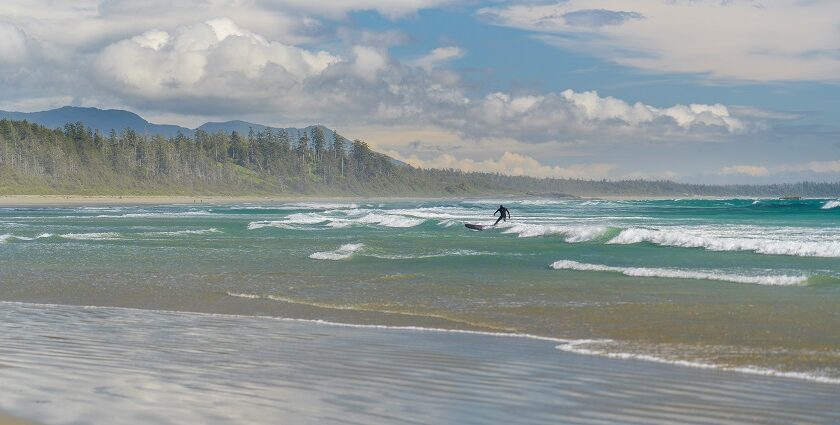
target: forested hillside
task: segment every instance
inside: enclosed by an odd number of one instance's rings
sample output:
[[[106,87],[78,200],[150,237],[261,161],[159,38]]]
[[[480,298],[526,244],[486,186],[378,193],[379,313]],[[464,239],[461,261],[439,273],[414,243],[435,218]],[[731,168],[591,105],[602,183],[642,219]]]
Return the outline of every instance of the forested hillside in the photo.
[[[610,195],[679,196],[765,196],[774,197],[791,195],[821,197],[840,197],[840,183],[806,183],[759,186],[718,186],[681,184],[668,181],[593,181],[570,179],[541,179],[485,173],[465,173],[454,170],[424,170],[401,165],[388,157],[373,151],[363,141],[350,141],[336,133],[326,132],[318,125],[292,139],[287,131],[265,128],[247,133],[196,130],[193,136],[178,135],[170,138],[142,135],[129,128],[104,134],[78,123],[65,125],[63,129],[51,129],[24,121],[0,120],[0,194],[173,194],[261,195],[282,194],[401,196],[450,196],[497,193],[506,194],[553,196],[603,196]]]

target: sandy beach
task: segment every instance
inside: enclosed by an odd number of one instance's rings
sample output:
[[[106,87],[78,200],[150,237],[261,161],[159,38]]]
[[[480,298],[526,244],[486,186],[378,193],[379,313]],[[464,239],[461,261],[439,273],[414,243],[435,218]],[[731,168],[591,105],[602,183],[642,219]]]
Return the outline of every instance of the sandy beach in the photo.
[[[0,357],[4,394],[0,407],[16,415],[46,423],[173,424],[215,423],[219,424],[306,423],[379,424],[396,423],[674,423],[835,423],[840,420],[836,385],[566,353],[561,340],[415,328],[393,328],[256,317],[102,308],[3,303],[0,313],[0,340],[5,348]]]
[[[0,412],[0,425],[32,425],[32,422],[26,421],[8,416]]]

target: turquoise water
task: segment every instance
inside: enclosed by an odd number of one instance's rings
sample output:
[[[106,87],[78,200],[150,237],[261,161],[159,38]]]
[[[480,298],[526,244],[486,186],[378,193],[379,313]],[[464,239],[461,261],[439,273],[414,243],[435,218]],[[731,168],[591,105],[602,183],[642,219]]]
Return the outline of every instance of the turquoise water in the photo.
[[[605,201],[522,199],[295,202],[268,204],[29,208],[0,208],[0,300],[261,315],[387,325],[424,326],[520,333],[575,339],[565,350],[602,356],[631,358],[840,383],[840,209],[836,200],[697,200]],[[481,232],[464,229],[463,223],[493,224],[492,213],[501,202],[511,210],[512,220]]]

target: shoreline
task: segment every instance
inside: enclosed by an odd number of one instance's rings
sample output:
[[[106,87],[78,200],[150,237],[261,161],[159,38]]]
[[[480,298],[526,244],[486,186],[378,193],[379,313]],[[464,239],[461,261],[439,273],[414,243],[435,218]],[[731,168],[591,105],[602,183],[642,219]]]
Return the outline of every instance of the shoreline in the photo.
[[[0,360],[16,367],[0,369],[0,374],[10,391],[2,407],[7,411],[48,423],[68,420],[92,424],[106,405],[116,424],[136,424],[165,419],[171,423],[269,423],[278,418],[304,423],[390,423],[407,418],[426,423],[553,423],[559,420],[646,423],[754,423],[758,417],[769,422],[830,423],[840,418],[840,411],[834,402],[836,386],[790,379],[691,368],[626,359],[613,359],[563,352],[552,339],[498,338],[492,334],[440,332],[394,328],[337,326],[311,321],[265,320],[257,317],[191,314],[158,311],[17,304],[0,312],[9,327],[3,334],[9,347]],[[131,338],[102,340],[88,336],[123,332],[128,325],[132,330]],[[62,371],[73,370],[77,379],[68,382]],[[72,402],[51,403],[73,393]],[[26,331],[22,331],[15,323],[27,323]],[[94,361],[89,360],[92,352],[99,353]],[[149,387],[162,390],[149,394]],[[196,365],[196,354],[204,360]]]
[[[28,421],[15,417],[10,416],[0,411],[0,425],[33,425],[33,422]]]
[[[114,195],[0,195],[0,207],[53,207],[76,206],[144,205],[187,204],[224,204],[247,203],[265,204],[269,203],[303,201],[320,202],[345,201],[401,201],[424,200],[454,200],[491,198],[506,199],[551,199],[550,196],[498,194],[491,194],[447,197],[431,196],[427,197],[417,196],[393,197],[369,196],[325,196],[298,194],[255,196],[245,195],[241,196],[197,195],[128,195],[124,196]],[[776,199],[774,198],[700,196],[677,197],[673,196],[657,196],[607,195],[605,196],[583,196],[575,198],[558,198],[557,200],[663,200],[683,199],[704,200],[729,199]]]

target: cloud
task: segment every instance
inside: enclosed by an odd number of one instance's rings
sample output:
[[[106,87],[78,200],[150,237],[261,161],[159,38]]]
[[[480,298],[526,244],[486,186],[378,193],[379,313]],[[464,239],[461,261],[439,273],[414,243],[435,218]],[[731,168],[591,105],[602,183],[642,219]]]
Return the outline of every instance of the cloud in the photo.
[[[840,81],[840,35],[840,2],[833,0],[778,0],[770,2],[751,0],[679,0],[675,1],[641,0],[630,2],[619,0],[568,0],[568,1],[520,3],[479,9],[477,16],[489,23],[533,31],[541,40],[561,48],[584,52],[619,64],[659,73],[698,73],[721,79],[760,81]]]
[[[836,173],[840,174],[840,160],[835,160],[833,161],[814,161],[802,164],[783,165],[778,168],[782,171],[801,172],[826,173]]]
[[[765,176],[773,174],[786,173],[792,172],[797,173],[834,174],[840,174],[840,160],[832,161],[813,161],[805,163],[789,164],[783,164],[770,167],[750,165],[741,165],[722,167],[718,174],[741,174],[753,176]]]
[[[427,54],[410,62],[411,65],[422,68],[428,71],[447,61],[461,57],[464,55],[464,51],[457,47],[450,46],[448,47],[444,47],[436,48]]]
[[[229,98],[253,96],[255,91],[268,84],[276,84],[280,87],[294,85],[306,78],[321,72],[329,65],[341,59],[324,51],[312,51],[281,43],[268,41],[261,36],[241,28],[231,20],[223,18],[178,28],[172,34],[161,30],[151,30],[109,45],[95,58],[95,68],[100,78],[118,92],[142,98],[171,98],[187,96]]]
[[[492,93],[480,99],[472,100],[464,106],[466,114],[449,111],[439,119],[441,123],[475,137],[498,137],[514,135],[526,141],[537,142],[557,141],[575,144],[596,142],[603,143],[646,141],[673,142],[677,140],[684,142],[702,142],[726,140],[759,129],[761,121],[734,116],[724,104],[701,104],[675,105],[665,108],[658,108],[638,102],[632,104],[610,96],[602,97],[595,91],[576,92],[571,89],[558,93],[517,96],[501,92]]]
[[[718,174],[742,174],[752,176],[765,176],[770,174],[770,170],[764,166],[742,165],[735,165],[721,168]]]
[[[614,25],[619,25],[628,20],[635,19],[643,19],[644,16],[635,12],[614,11],[602,9],[586,9],[567,12],[561,16],[566,25],[581,27],[600,27]]]
[[[0,66],[8,65],[12,65],[25,61],[28,55],[28,38],[24,32],[16,26],[6,23],[0,22],[0,49]]]
[[[476,160],[470,159],[460,159],[450,154],[443,154],[429,160],[423,160],[414,155],[403,157],[399,152],[393,151],[388,153],[414,167],[445,169],[453,168],[471,172],[487,172],[518,176],[532,176],[536,177],[600,179],[605,178],[619,166],[615,164],[603,163],[581,164],[572,164],[564,167],[544,165],[532,157],[506,151],[497,159]]]

